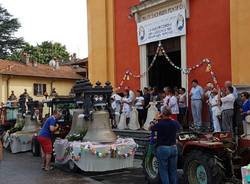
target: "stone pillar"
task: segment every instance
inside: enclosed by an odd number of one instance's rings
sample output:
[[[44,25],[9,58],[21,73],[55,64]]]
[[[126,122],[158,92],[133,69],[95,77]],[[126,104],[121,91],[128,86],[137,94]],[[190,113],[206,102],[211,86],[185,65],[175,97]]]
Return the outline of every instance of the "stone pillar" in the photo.
[[[88,50],[89,54],[88,58],[89,72],[89,78],[92,83],[94,83],[98,80],[103,83],[109,80],[113,86],[115,81],[114,52],[115,48],[114,43],[114,4],[113,0],[87,0],[88,22]]]

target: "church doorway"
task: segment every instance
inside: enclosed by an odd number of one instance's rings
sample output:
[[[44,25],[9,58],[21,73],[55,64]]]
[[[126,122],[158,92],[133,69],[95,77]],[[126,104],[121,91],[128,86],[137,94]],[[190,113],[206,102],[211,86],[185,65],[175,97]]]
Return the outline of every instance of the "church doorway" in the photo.
[[[180,88],[181,86],[181,77],[182,79],[181,71],[173,67],[166,59],[164,55],[158,55],[158,56],[152,68],[150,69],[149,74],[149,79],[148,79],[150,88],[151,87],[156,87],[161,90],[165,87],[167,86],[172,87],[176,87]],[[181,67],[181,56],[180,41],[180,37],[177,37],[173,38],[161,41],[162,44],[168,56],[171,60],[173,62],[179,67]],[[150,65],[152,61],[156,51],[159,42],[155,42],[147,44],[147,49],[148,65]]]

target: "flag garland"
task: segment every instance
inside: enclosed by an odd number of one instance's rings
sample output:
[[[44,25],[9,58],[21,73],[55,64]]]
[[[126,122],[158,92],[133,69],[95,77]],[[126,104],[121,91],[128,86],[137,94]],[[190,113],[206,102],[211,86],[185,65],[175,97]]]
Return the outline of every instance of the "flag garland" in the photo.
[[[154,65],[158,55],[159,55],[160,51],[163,54],[168,63],[176,69],[181,71],[182,72],[187,75],[191,73],[190,72],[199,68],[205,64],[207,65],[206,72],[209,72],[211,76],[214,83],[214,84],[218,85],[218,82],[215,74],[212,69],[212,62],[207,58],[204,59],[199,63],[191,67],[186,68],[182,68],[176,65],[175,64],[168,56],[164,48],[161,43],[161,41],[159,41],[158,48],[157,46],[156,52],[151,63],[145,72],[142,73],[137,75],[132,73],[131,70],[127,69],[120,83],[119,84],[118,89],[121,89],[124,84],[125,81],[129,81],[131,77],[136,78],[140,78],[150,71],[150,70]]]

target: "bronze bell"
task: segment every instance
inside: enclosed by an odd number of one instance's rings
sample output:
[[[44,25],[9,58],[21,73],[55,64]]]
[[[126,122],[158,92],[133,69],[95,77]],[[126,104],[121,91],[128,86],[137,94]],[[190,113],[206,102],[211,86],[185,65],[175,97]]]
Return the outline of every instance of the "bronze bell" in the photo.
[[[40,126],[36,120],[31,120],[31,115],[25,115],[25,119],[24,126],[22,129],[22,132],[36,132],[39,128]]]
[[[110,126],[110,121],[109,114],[108,112],[104,110],[99,110],[101,111],[97,111],[93,112],[92,117],[93,120],[90,122],[89,127],[87,133],[83,139],[83,141],[87,141],[101,143],[110,143],[115,142],[117,138],[115,134],[112,130]]]
[[[88,126],[87,123],[83,117],[79,117],[79,115],[83,114],[83,109],[76,109],[74,110],[73,111],[73,116],[72,123],[70,131],[67,136],[69,136],[75,134],[79,134],[87,130]]]
[[[24,125],[24,120],[21,113],[18,113],[16,118],[16,122],[14,127],[16,128],[21,127],[25,126]]]

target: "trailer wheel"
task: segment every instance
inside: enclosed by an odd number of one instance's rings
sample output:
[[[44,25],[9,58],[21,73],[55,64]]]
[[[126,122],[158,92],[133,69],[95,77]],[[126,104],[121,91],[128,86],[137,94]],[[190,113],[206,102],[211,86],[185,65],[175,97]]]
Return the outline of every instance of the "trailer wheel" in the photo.
[[[194,184],[219,184],[223,183],[224,177],[224,172],[222,167],[222,163],[217,159],[211,155],[208,154],[204,152],[198,150],[194,150],[189,153],[186,157],[184,163],[184,171],[185,183]]]
[[[145,178],[148,183],[149,184],[160,184],[161,182],[158,170],[158,162],[156,156],[155,154],[154,156],[153,145],[149,145],[146,150],[146,151],[143,161],[143,171],[145,175]]]
[[[78,166],[71,160],[69,160],[68,165],[69,170],[72,172],[78,172],[79,170]]]
[[[32,152],[33,156],[37,157],[40,156],[40,145],[37,139],[37,137],[33,137],[32,140],[32,146],[31,144],[32,148]]]

